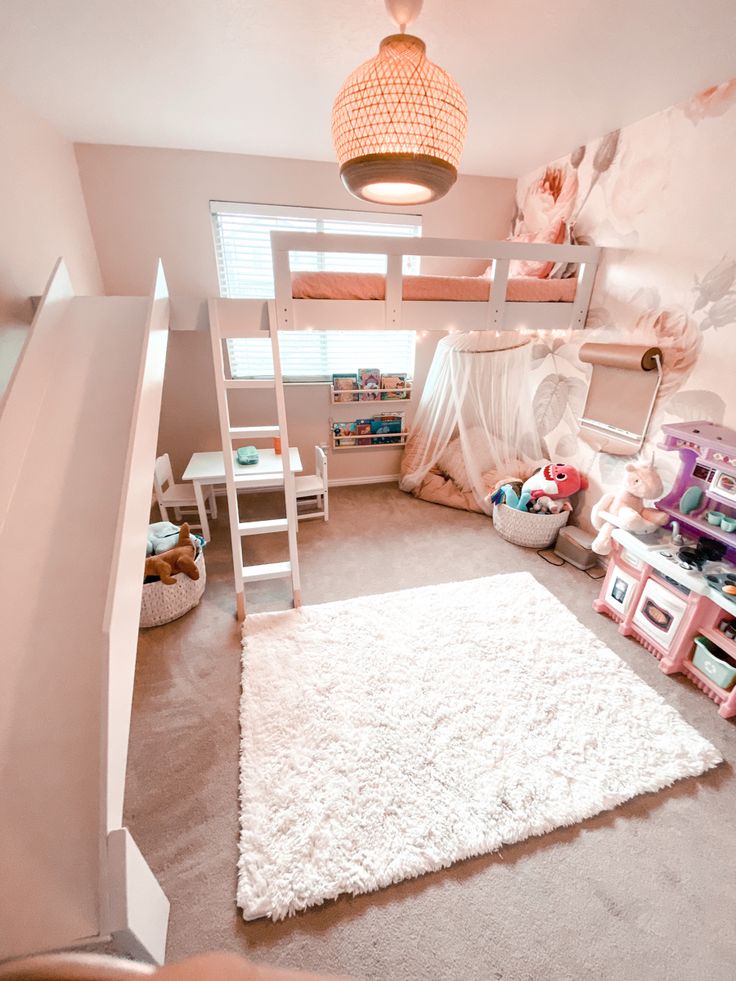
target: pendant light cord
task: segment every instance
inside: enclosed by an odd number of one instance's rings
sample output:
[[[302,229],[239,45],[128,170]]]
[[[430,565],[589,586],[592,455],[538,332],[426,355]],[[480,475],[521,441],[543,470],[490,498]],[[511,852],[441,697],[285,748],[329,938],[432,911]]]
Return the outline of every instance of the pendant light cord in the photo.
[[[385,5],[389,16],[397,26],[401,34],[405,33],[408,26],[412,24],[420,14],[423,2],[423,0],[385,0]]]

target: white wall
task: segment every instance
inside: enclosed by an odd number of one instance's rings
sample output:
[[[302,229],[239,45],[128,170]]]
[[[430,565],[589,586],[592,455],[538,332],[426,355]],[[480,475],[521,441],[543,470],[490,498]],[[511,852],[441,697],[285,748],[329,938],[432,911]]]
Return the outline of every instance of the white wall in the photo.
[[[184,298],[200,300],[219,294],[209,212],[210,199],[361,210],[377,210],[352,198],[342,187],[335,164],[219,153],[84,144],[76,147],[81,178],[106,290],[110,293],[135,294],[145,292],[152,261],[162,256],[173,303],[173,327]],[[201,331],[174,331],[170,338],[160,435],[160,450],[170,452],[176,474],[180,474],[193,450],[218,449],[219,441],[211,359],[207,336]],[[422,212],[424,236],[488,239],[507,237],[516,183],[512,180],[461,176],[452,192],[440,202],[407,211]],[[330,410],[326,386],[291,386],[287,394],[291,441],[299,446],[306,463],[311,466],[313,444],[327,441]],[[372,450],[334,453],[331,462],[331,477],[342,478],[398,473],[400,450]],[[276,418],[268,397],[260,393],[240,393],[241,401],[231,400],[241,424],[269,422]],[[432,341],[428,338],[418,346],[415,378],[421,383],[431,358]]]
[[[72,145],[50,126],[4,91],[0,90],[0,291],[0,396],[4,390],[33,315],[29,298],[42,293],[57,258],[63,254],[76,290],[80,293],[99,294],[103,288]]]

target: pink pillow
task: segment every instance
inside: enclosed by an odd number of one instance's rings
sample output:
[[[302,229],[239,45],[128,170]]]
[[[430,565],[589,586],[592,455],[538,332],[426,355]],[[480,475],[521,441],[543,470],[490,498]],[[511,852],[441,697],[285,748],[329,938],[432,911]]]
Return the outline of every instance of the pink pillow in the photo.
[[[548,278],[555,266],[555,261],[544,262],[533,260],[513,260],[510,265],[510,277],[525,277]],[[520,232],[510,240],[520,242],[554,244],[564,244],[566,234],[565,221],[561,219],[556,223],[550,226],[546,233],[535,235],[529,232]]]

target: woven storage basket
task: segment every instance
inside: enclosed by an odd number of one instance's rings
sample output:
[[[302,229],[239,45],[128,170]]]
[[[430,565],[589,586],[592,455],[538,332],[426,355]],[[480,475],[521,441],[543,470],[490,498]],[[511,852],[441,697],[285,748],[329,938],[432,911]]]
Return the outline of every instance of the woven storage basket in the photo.
[[[548,514],[520,511],[502,503],[495,506],[493,512],[493,523],[496,530],[504,539],[514,544],[537,549],[547,547],[554,543],[558,532],[567,522],[571,512],[567,511],[556,514]]]
[[[175,585],[168,585],[158,581],[143,585],[141,611],[139,627],[146,628],[160,625],[174,620],[182,616],[198,604],[204,591],[206,582],[206,571],[203,551],[200,547],[195,563],[200,573],[199,580],[192,580],[183,573],[178,573],[173,577],[177,580]]]

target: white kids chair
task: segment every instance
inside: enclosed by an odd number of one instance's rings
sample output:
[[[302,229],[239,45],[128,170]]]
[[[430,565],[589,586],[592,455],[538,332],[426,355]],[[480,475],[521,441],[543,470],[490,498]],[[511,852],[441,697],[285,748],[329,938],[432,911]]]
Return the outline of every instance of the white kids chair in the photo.
[[[169,521],[168,508],[173,510],[176,521],[181,521],[181,510],[197,510],[200,524],[195,527],[203,527],[202,515],[199,511],[193,484],[187,483],[175,483],[169,455],[164,454],[156,459],[154,471],[154,494],[160,513],[161,521]],[[214,494],[214,487],[210,487],[208,497],[212,518],[217,518],[217,511]]]
[[[297,501],[306,498],[315,498],[317,510],[311,511],[298,515],[298,521],[323,516],[325,521],[329,521],[328,488],[328,476],[327,457],[321,446],[315,446],[315,475],[295,476],[295,494]]]

